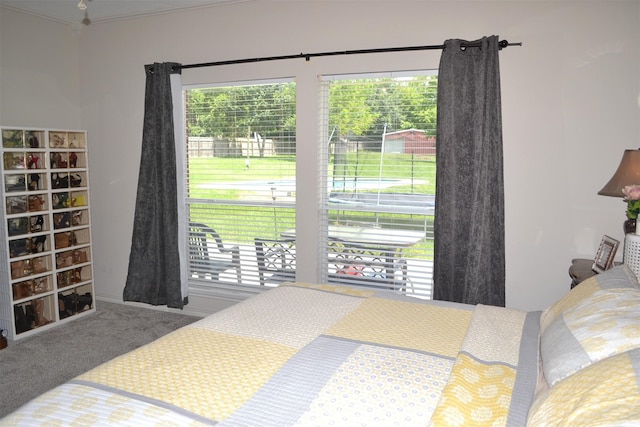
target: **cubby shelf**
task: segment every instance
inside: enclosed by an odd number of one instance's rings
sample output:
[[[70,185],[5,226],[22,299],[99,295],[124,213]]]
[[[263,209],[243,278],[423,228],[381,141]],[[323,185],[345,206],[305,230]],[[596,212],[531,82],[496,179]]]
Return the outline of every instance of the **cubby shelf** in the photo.
[[[19,339],[95,311],[93,277],[88,175],[87,136],[86,131],[16,127],[2,127],[2,196],[3,204],[0,228],[0,329],[8,330],[8,339]]]

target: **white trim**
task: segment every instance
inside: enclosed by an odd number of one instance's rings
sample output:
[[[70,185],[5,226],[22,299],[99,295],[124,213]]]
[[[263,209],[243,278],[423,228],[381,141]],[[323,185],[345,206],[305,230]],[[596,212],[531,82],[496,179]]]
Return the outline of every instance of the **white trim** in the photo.
[[[388,72],[360,73],[354,74],[329,74],[319,75],[318,78],[322,81],[354,80],[376,78],[391,78],[395,79],[410,78],[420,76],[438,76],[438,69],[423,69],[421,70],[392,71]]]
[[[188,275],[188,269],[184,268],[187,264],[187,251],[186,206],[184,202],[186,192],[184,176],[185,155],[184,112],[184,107],[181,74],[170,74],[173,108],[174,136],[175,142],[176,168],[177,207],[178,215],[178,232],[180,271],[181,295],[183,299],[189,296]]]
[[[190,84],[182,85],[182,91],[186,90],[208,88],[216,87],[239,86],[247,86],[262,85],[284,83],[288,83],[295,82],[295,77],[282,77],[280,78],[252,80],[228,81],[210,83]]]

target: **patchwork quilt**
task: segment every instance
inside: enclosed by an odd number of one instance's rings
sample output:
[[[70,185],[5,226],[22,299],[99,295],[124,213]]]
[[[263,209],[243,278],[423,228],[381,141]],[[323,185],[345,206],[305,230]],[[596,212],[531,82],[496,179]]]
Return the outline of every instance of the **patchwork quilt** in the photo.
[[[415,299],[393,293],[338,286],[291,283],[270,290],[178,330],[154,342],[104,364],[39,397],[0,421],[0,425],[141,425],[217,426],[437,425],[523,425],[536,388],[539,314],[485,306],[473,306]]]

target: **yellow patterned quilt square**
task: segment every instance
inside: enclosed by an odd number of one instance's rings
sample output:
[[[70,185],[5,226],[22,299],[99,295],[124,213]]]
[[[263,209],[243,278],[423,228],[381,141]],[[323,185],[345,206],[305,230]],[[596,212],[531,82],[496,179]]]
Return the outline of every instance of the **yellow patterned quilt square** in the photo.
[[[374,297],[366,300],[358,307],[329,329],[326,334],[353,340],[412,349],[455,358],[463,340],[472,316],[472,311],[412,302],[388,300]]]
[[[78,379],[104,385],[167,403],[213,420],[222,420],[240,407],[295,353],[295,349],[278,344],[245,337],[238,337],[199,328],[185,328],[169,335],[170,340],[163,338],[84,374]]]
[[[516,373],[515,369],[502,364],[484,364],[464,354],[460,354],[454,366],[449,380],[443,392],[442,398],[432,418],[432,426],[505,425],[508,415],[512,392],[515,383]]]

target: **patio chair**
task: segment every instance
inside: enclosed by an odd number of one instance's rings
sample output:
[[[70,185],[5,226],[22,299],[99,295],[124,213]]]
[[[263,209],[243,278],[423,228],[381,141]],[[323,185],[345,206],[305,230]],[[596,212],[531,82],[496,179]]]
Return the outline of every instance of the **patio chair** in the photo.
[[[189,228],[189,244],[188,251],[191,269],[190,270],[191,274],[195,274],[199,278],[207,278],[207,276],[212,280],[218,280],[220,274],[231,269],[235,269],[238,283],[241,284],[241,267],[239,247],[237,245],[231,246],[225,246],[217,232],[204,224],[198,223],[190,223]],[[213,241],[214,245],[208,243]]]
[[[268,283],[278,284],[287,281],[291,281],[295,280],[295,241],[289,239],[285,240],[276,240],[272,239],[254,238],[255,245],[260,285],[264,285]]]

